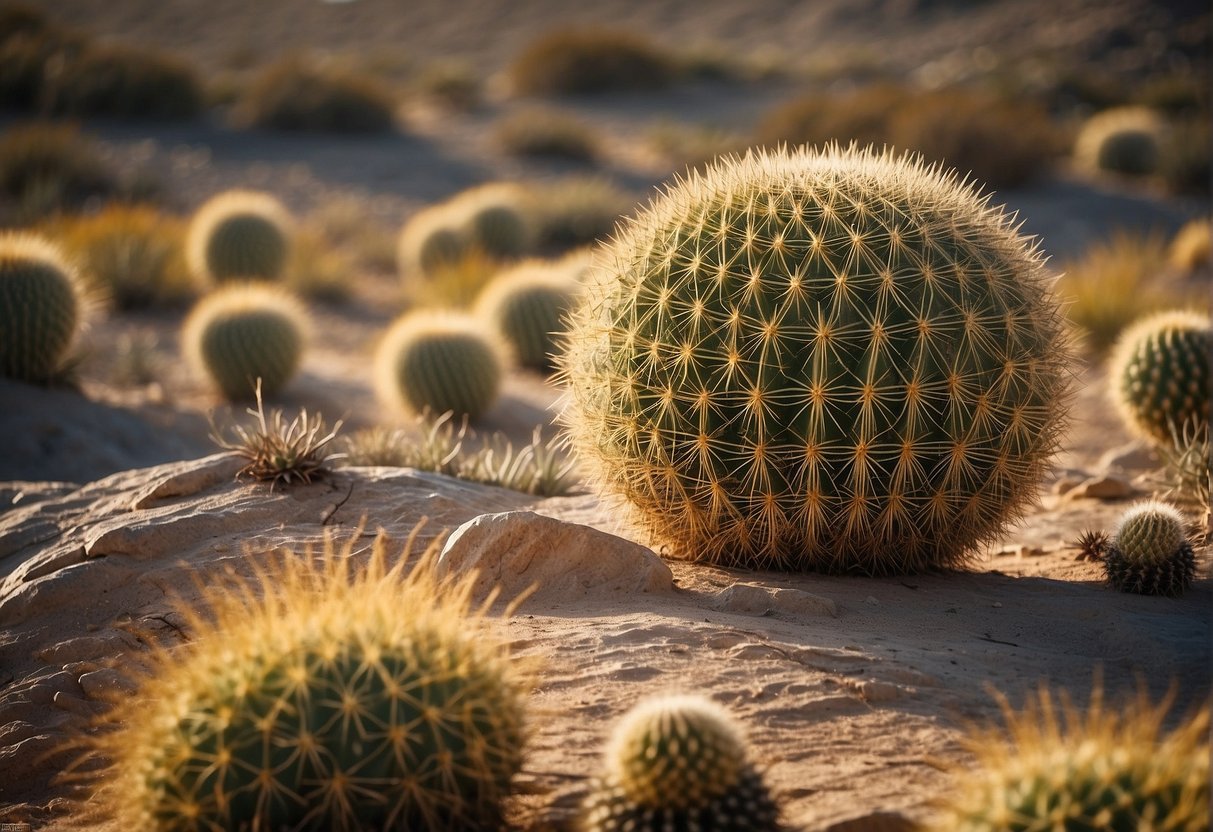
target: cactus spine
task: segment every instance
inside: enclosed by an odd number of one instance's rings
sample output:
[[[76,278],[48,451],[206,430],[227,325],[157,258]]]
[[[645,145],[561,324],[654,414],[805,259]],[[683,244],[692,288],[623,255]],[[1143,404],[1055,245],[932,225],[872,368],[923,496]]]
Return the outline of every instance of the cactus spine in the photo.
[[[261,380],[263,394],[270,395],[284,387],[294,374],[302,356],[308,326],[305,308],[291,295],[272,286],[249,284],[221,288],[199,302],[183,324],[182,342],[190,362],[209,376],[225,397],[234,400],[254,398],[257,379]]]
[[[779,828],[779,810],[758,772],[746,761],[746,751],[740,732],[727,712],[710,701],[698,696],[668,696],[644,702],[626,715],[615,730],[605,758],[606,773],[594,784],[583,808],[582,832],[658,832],[695,829],[704,832],[773,832]]]
[[[263,279],[271,280],[281,277],[289,258],[292,221],[289,214],[275,198],[265,193],[233,190],[219,194],[200,207],[191,221],[187,237],[187,252],[191,270],[200,279],[214,283],[232,280]]]
[[[1115,832],[1206,832],[1210,821],[1209,711],[1206,707],[1168,736],[1160,731],[1168,703],[1152,707],[1144,698],[1122,715],[1104,708],[1098,692],[1082,717],[1069,702],[1064,702],[1064,723],[1046,690],[1018,713],[1003,702],[1007,733],[983,729],[968,738],[965,746],[977,757],[977,766],[960,769],[941,806],[942,811],[931,829],[940,832],[1075,832],[1100,829]]]
[[[515,360],[521,366],[543,372],[551,370],[560,345],[558,334],[563,328],[563,320],[574,304],[578,287],[564,266],[537,261],[522,264],[499,275],[485,288],[477,300],[476,313],[491,325],[509,347]]]
[[[1149,316],[1137,322],[1124,332],[1114,350],[1109,364],[1112,394],[1127,425],[1140,436],[1158,444],[1170,444],[1175,435],[1185,430],[1207,430],[1210,418],[1211,354],[1213,350],[1213,324],[1208,316],[1196,312],[1166,311]]]
[[[0,233],[0,376],[23,381],[47,381],[62,365],[80,325],[83,315],[84,296],[78,276],[56,247],[40,238],[22,234]]]
[[[365,570],[350,568],[353,541],[338,552],[329,544],[322,568],[313,567],[311,554],[287,553],[260,569],[258,582],[222,582],[207,592],[201,610],[185,610],[192,637],[185,649],[156,651],[138,696],[118,703],[114,730],[100,737],[96,751],[113,766],[101,774],[96,802],[121,829],[151,830],[273,829],[320,830],[478,830],[499,828],[503,799],[520,764],[525,737],[524,715],[525,675],[511,665],[504,645],[488,635],[478,614],[469,613],[469,584],[440,584],[433,576],[433,550],[406,577],[403,558],[388,570],[381,538]]]
[[[1178,596],[1190,585],[1195,573],[1195,558],[1193,548],[1184,531],[1182,514],[1172,505],[1158,501],[1148,501],[1132,506],[1124,512],[1111,539],[1102,552],[1105,572],[1110,583],[1120,591],[1151,595]]]
[[[475,419],[490,408],[498,395],[503,374],[500,345],[482,332],[483,326],[472,317],[455,313],[416,312],[403,316],[389,329],[379,348],[376,361],[377,385],[382,399],[403,406],[406,411],[416,414],[428,412],[437,416],[448,411]]]
[[[628,498],[654,535],[682,557],[727,565],[888,574],[962,563],[974,545],[990,538],[1031,499],[1063,423],[1066,351],[1057,303],[1038,251],[972,189],[910,158],[832,147],[823,152],[760,152],[722,161],[672,187],[626,227],[600,257],[571,325],[561,371],[571,390],[565,421],[580,457],[595,467],[606,488]]]

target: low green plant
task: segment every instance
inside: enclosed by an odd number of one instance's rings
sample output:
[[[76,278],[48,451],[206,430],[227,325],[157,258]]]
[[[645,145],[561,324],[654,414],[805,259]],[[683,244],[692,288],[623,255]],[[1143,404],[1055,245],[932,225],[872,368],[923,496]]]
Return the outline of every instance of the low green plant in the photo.
[[[173,56],[145,48],[91,45],[47,75],[41,89],[41,107],[46,113],[78,117],[107,117],[170,120],[190,119],[200,115],[204,106],[204,96],[197,74],[189,64]]]
[[[0,376],[23,381],[44,383],[53,380],[67,358],[84,318],[86,296],[76,271],[55,246],[42,238],[10,232],[0,234]]]
[[[286,57],[265,67],[248,84],[233,109],[233,119],[237,125],[282,130],[340,133],[369,133],[390,131],[394,128],[396,103],[394,93],[374,77],[294,55]]]
[[[475,314],[487,323],[508,347],[515,364],[544,373],[552,370],[561,346],[560,336],[565,318],[575,304],[579,287],[566,267],[556,262],[532,260],[523,262],[497,274],[476,299]]]
[[[586,163],[594,161],[599,154],[599,142],[592,128],[575,116],[555,109],[531,107],[514,112],[500,120],[495,127],[495,137],[500,146],[508,153],[515,156],[552,158]]]
[[[1091,116],[1082,126],[1075,140],[1074,151],[1075,162],[1087,170],[1137,176],[1155,174],[1159,168],[1165,136],[1164,122],[1154,111],[1141,107],[1128,106],[1109,109]]]
[[[90,199],[111,196],[119,190],[118,176],[104,160],[95,141],[74,126],[48,123],[30,123],[7,128],[0,137],[0,193],[9,203],[9,219],[18,223],[34,222],[61,211],[80,208]]]
[[[629,32],[600,29],[564,29],[551,30],[528,44],[510,65],[508,72],[514,91],[527,95],[569,95],[634,90],[652,90],[667,86],[675,79],[677,68],[667,52],[643,36]]]
[[[546,249],[564,251],[607,239],[615,229],[616,223],[636,206],[637,200],[605,177],[572,176],[532,186],[532,212],[538,245]]]
[[[293,220],[279,201],[268,193],[239,190],[229,190],[215,195],[200,207],[190,220],[187,236],[186,249],[189,267],[200,282],[215,284],[233,280],[274,279],[280,278],[290,261],[293,232]]]

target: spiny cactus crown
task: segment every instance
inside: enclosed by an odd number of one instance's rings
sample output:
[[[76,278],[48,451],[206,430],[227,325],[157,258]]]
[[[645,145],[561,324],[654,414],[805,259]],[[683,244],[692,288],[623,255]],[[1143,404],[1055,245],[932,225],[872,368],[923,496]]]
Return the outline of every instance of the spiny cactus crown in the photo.
[[[500,641],[487,637],[479,617],[469,612],[469,585],[441,585],[433,576],[433,551],[406,577],[403,558],[389,570],[382,539],[364,572],[351,568],[353,542],[338,551],[329,545],[321,568],[313,567],[311,553],[289,553],[261,568],[257,582],[221,582],[206,593],[201,609],[185,611],[192,638],[184,650],[158,649],[136,697],[118,703],[113,730],[99,739],[97,751],[113,765],[101,773],[97,803],[118,828],[146,830],[214,829],[411,830],[477,830],[497,828],[510,781],[519,768],[524,740],[525,673],[512,666]]]
[[[45,381],[53,375],[65,359],[82,321],[86,299],[78,274],[55,246],[40,237],[16,233],[2,233],[0,237],[0,376],[26,381]]]
[[[292,220],[289,214],[279,201],[267,193],[233,190],[218,194],[199,208],[191,221],[187,237],[187,254],[192,272],[204,281],[219,282],[236,279],[276,279],[282,275],[289,257]]]
[[[1151,500],[1134,505],[1124,512],[1118,522],[1112,542],[1127,560],[1138,563],[1153,564],[1158,563],[1174,555],[1186,540],[1183,517],[1176,507],[1168,503]]]
[[[580,457],[598,468],[606,487],[630,499],[644,523],[678,556],[731,565],[877,573],[912,571],[961,562],[974,544],[989,539],[1030,499],[1062,425],[1066,387],[1064,346],[1058,308],[1038,250],[972,189],[914,159],[832,146],[824,152],[759,152],[724,160],[672,187],[626,227],[601,254],[582,304],[572,317],[562,371],[571,391],[564,419]]]

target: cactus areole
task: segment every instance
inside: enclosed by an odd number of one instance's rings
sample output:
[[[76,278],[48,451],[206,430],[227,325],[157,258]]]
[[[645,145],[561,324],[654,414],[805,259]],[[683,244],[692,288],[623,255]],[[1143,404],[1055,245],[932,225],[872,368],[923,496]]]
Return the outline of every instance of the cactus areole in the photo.
[[[577,450],[607,489],[626,498],[659,542],[674,556],[729,566],[886,574],[958,565],[1031,500],[1064,421],[1066,346],[1052,283],[1037,247],[976,189],[913,158],[837,147],[823,151],[757,152],[721,162],[672,186],[600,250],[588,290],[569,322],[569,345],[560,368],[571,389],[564,419]]]

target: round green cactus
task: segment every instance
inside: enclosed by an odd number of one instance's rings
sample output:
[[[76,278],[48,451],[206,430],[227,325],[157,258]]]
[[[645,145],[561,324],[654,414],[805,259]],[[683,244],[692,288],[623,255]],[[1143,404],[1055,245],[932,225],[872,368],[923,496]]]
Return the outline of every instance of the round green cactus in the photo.
[[[1149,595],[1180,596],[1191,583],[1195,573],[1195,558],[1193,548],[1184,531],[1183,515],[1173,505],[1158,501],[1148,501],[1132,506],[1124,512],[1110,541],[1104,549],[1102,559],[1108,580],[1114,587],[1122,591]]]
[[[271,395],[286,385],[297,369],[302,355],[307,329],[307,316],[301,304],[290,294],[271,286],[251,284],[223,287],[201,300],[190,314],[183,327],[182,343],[192,364],[207,374],[228,399],[244,400],[254,398],[258,379],[264,394]]]
[[[34,236],[6,232],[0,235],[0,376],[23,381],[45,382],[61,367],[80,325],[83,315],[83,294],[80,281],[75,271],[52,244]]]
[[[599,259],[569,327],[569,347],[560,364],[571,393],[564,417],[574,446],[605,488],[626,497],[653,534],[674,556],[733,566],[890,574],[962,563],[976,544],[990,539],[1036,494],[1037,481],[1056,445],[1067,397],[1066,349],[1059,310],[1038,250],[971,188],[913,159],[832,147],[824,152],[761,152],[723,161],[673,187],[624,228]]]
[[[1213,323],[1208,316],[1196,312],[1164,311],[1139,320],[1122,334],[1109,362],[1112,395],[1126,423],[1135,433],[1155,443],[1169,444],[1182,429],[1207,429],[1210,418],[1211,353],[1213,349]]]
[[[1003,702],[1008,731],[982,730],[969,737],[965,746],[977,757],[977,765],[960,769],[941,803],[939,816],[928,829],[934,832],[1058,832],[1206,832],[1210,822],[1209,712],[1206,707],[1169,735],[1159,736],[1167,705],[1151,706],[1144,699],[1120,714],[1104,708],[1098,694],[1082,716],[1067,703],[1063,721],[1047,692],[1043,691],[1018,714]]]
[[[329,546],[322,569],[313,568],[310,553],[289,553],[262,566],[259,582],[220,582],[206,593],[201,610],[184,610],[192,637],[184,649],[155,651],[137,697],[118,702],[114,729],[98,739],[100,756],[109,763],[93,801],[117,828],[167,832],[171,830],[447,830],[471,832],[500,827],[503,801],[520,766],[525,739],[526,674],[512,667],[506,649],[470,608],[468,586],[443,584],[433,577],[434,551],[406,576],[403,557],[388,571],[381,538],[365,572],[351,570],[353,542],[337,553]]]
[[[521,366],[545,372],[552,369],[555,356],[560,348],[559,334],[562,330],[564,318],[574,305],[579,287],[569,275],[569,270],[560,264],[531,260],[500,274],[483,290],[476,303],[476,313],[490,324],[510,348],[516,362]]]
[[[468,251],[472,244],[466,233],[451,217],[451,212],[443,206],[436,206],[420,212],[412,217],[402,229],[397,250],[398,267],[402,276],[428,276],[445,265],[455,262]]]
[[[1134,175],[1152,174],[1158,169],[1163,138],[1163,123],[1153,111],[1139,107],[1119,107],[1099,113],[1088,119],[1078,134],[1075,146],[1075,158],[1089,169]]]
[[[583,808],[583,832],[657,832],[698,829],[704,832],[771,832],[780,828],[779,809],[760,776],[747,761],[742,736],[727,711],[699,696],[668,696],[645,702],[627,714],[615,730],[605,758],[606,773],[595,782]]]
[[[530,247],[531,229],[523,207],[524,192],[516,186],[497,182],[460,194],[451,204],[452,211],[464,214],[464,222],[471,240],[487,254],[498,259],[511,259],[521,255]]]
[[[391,326],[379,348],[376,363],[377,386],[383,399],[403,406],[407,411],[417,414],[428,412],[437,416],[448,411],[474,419],[486,412],[497,399],[503,375],[501,349],[494,340],[483,332],[483,326],[471,316],[423,311],[407,314]]]
[[[213,197],[198,210],[191,221],[187,241],[187,251],[191,269],[200,279],[212,282],[254,279],[276,279],[282,275],[289,258],[291,238],[291,219],[284,207],[270,194],[245,191],[228,191]]]

